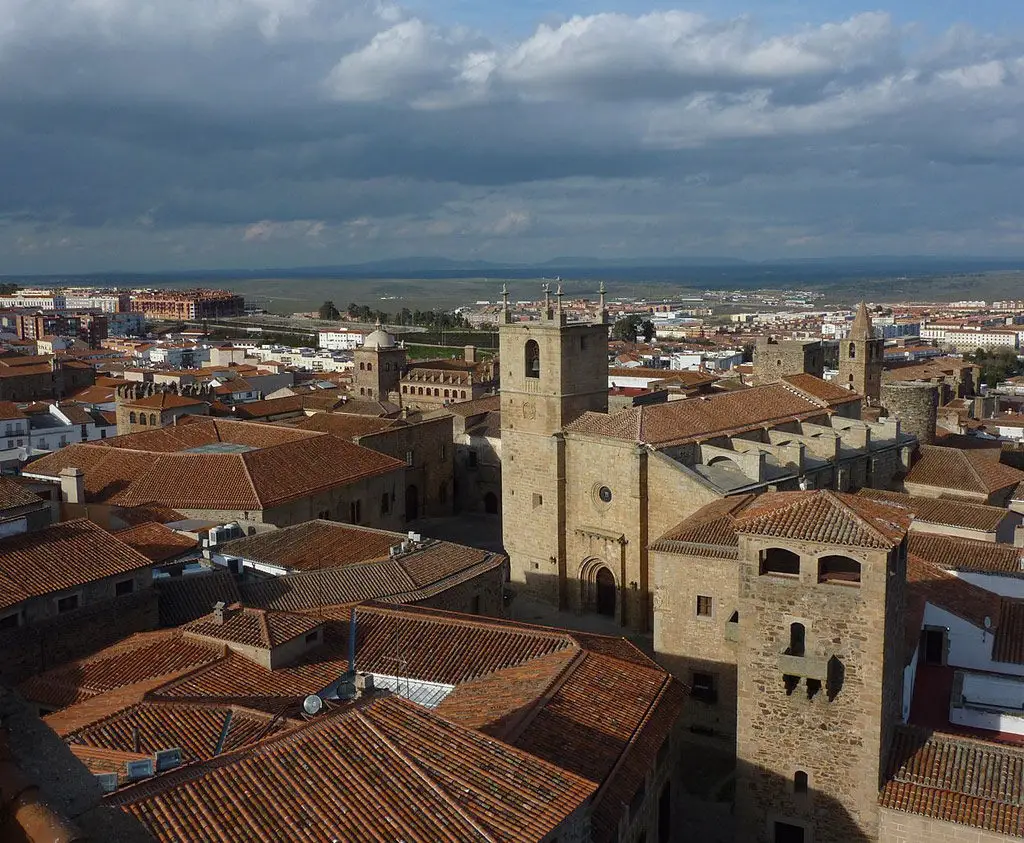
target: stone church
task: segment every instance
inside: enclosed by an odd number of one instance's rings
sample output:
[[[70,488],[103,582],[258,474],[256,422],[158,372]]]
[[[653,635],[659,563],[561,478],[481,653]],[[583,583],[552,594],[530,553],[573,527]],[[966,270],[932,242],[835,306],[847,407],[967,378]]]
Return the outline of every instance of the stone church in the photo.
[[[503,539],[510,558],[512,586],[519,592],[568,610],[610,616],[632,631],[649,632],[653,627],[651,543],[707,503],[731,497],[773,491],[829,489],[845,492],[864,486],[888,488],[909,468],[917,439],[901,431],[899,421],[861,419],[862,395],[803,371],[806,360],[818,360],[812,350],[801,348],[790,354],[785,343],[770,346],[780,363],[766,367],[774,377],[747,390],[630,408],[608,414],[607,314],[603,296],[593,322],[568,322],[559,294],[548,294],[539,321],[514,322],[506,303],[500,334]],[[854,384],[875,384],[881,363],[872,339],[851,339],[852,354],[844,355],[844,371],[856,372]]]

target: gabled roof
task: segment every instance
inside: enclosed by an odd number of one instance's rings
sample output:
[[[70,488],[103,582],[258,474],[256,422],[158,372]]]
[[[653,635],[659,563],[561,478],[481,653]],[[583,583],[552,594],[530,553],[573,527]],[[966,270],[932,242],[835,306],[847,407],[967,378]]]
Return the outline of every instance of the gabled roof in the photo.
[[[859,396],[841,389],[842,397],[835,400],[818,398],[809,394],[807,384],[800,388],[786,383],[777,383],[732,392],[630,408],[609,414],[587,412],[565,427],[565,432],[602,436],[649,444],[660,447],[740,432],[786,421],[820,417],[841,404],[860,400]],[[821,391],[827,387],[822,381]]]
[[[303,636],[321,626],[321,622],[313,616],[277,611],[269,611],[235,605],[224,608],[223,621],[219,622],[212,612],[180,628],[183,632],[209,639],[265,649],[273,649],[298,637]]]
[[[992,657],[994,661],[1020,665],[1024,665],[1024,600],[1003,598],[997,625],[997,633],[993,646]]]
[[[0,476],[0,512],[27,507],[38,507],[43,505],[43,500],[14,479],[4,476]]]
[[[167,428],[63,448],[32,463],[29,475],[57,478],[65,467],[78,467],[85,472],[86,501],[126,506],[153,502],[180,509],[236,510],[259,510],[404,467],[404,462],[336,437],[279,426],[191,416],[191,421]]]
[[[885,808],[1015,837],[1024,836],[1024,749],[905,727],[897,727],[889,756],[886,781],[880,795],[880,804]]]
[[[817,377],[810,374],[803,373],[784,376],[781,380],[813,400],[818,401],[827,406],[832,406],[849,402],[861,398],[857,393]]]
[[[865,488],[857,492],[860,496],[879,501],[895,504],[910,510],[914,515],[914,521],[988,532],[995,532],[1009,513],[1003,508],[939,498],[933,498],[875,489]]]
[[[137,408],[162,410],[167,409],[198,406],[209,403],[202,398],[161,391],[151,395],[124,401],[124,406]]]
[[[0,609],[16,605],[26,600],[74,588],[92,582],[121,574],[129,574],[152,565],[151,561],[117,538],[86,519],[79,519],[58,524],[36,532],[22,534],[0,539]]]
[[[231,842],[243,834],[283,842],[348,838],[350,831],[387,825],[389,836],[409,840],[450,840],[507,843],[544,838],[593,794],[594,784],[474,731],[456,725],[398,697],[387,697],[322,717],[301,728],[209,762],[174,772],[114,794],[107,800],[137,817],[159,841],[178,841],[184,838]],[[215,811],[199,810],[199,806],[216,806]]]
[[[901,543],[909,528],[912,516],[906,509],[828,490],[816,490],[804,492],[780,492],[764,494],[753,501],[737,518],[736,532],[745,534],[868,548],[889,549]]]
[[[733,497],[728,497],[709,503],[662,535],[651,546],[650,550],[691,555],[735,558],[738,551],[738,540],[736,531],[737,519],[754,499],[752,494]]]
[[[964,493],[986,495],[1008,488],[1015,487],[1024,480],[1024,471],[1005,465],[999,461],[999,451],[967,450],[931,445],[922,445],[919,450],[919,457],[905,478],[905,483],[929,486]]]
[[[1000,618],[1001,598],[995,593],[979,587],[912,553],[908,554],[907,571],[908,589],[933,605],[967,621],[981,630],[994,628]]]
[[[393,428],[409,426],[403,420],[336,412],[318,412],[295,423],[293,427],[303,430],[327,433],[343,439],[350,440],[362,435],[379,433]]]

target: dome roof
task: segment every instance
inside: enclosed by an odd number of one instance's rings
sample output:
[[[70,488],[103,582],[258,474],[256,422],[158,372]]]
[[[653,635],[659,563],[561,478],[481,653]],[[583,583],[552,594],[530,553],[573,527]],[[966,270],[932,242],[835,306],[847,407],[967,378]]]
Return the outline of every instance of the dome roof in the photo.
[[[397,346],[395,336],[384,330],[379,320],[378,320],[374,331],[367,335],[364,341],[364,348],[393,348]]]

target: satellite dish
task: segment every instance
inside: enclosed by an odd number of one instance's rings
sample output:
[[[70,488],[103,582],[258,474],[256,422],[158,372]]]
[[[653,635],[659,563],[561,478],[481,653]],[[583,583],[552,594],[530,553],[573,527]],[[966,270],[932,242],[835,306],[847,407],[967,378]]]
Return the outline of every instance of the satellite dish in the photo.
[[[986,630],[990,630],[992,626],[992,621],[991,617],[987,616],[984,619],[984,625]]]
[[[319,713],[323,706],[323,700],[317,695],[313,694],[306,697],[303,702],[303,710],[308,715],[313,716]]]

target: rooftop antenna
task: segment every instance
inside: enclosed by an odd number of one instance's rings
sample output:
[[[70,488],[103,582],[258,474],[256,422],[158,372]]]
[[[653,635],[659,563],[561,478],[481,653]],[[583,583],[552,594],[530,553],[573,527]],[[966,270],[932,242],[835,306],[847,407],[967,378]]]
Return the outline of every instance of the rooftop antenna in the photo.
[[[599,317],[602,323],[607,321],[606,294],[606,290],[605,283],[602,281],[599,288]]]
[[[546,316],[550,317],[550,287],[549,283],[545,281],[542,287],[544,294],[544,308]]]
[[[503,313],[505,322],[510,322],[509,297],[509,293],[507,283],[503,283],[502,291],[501,292],[503,300]]]

